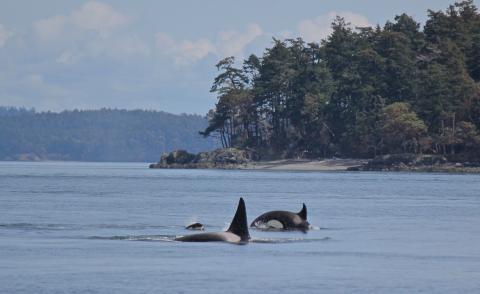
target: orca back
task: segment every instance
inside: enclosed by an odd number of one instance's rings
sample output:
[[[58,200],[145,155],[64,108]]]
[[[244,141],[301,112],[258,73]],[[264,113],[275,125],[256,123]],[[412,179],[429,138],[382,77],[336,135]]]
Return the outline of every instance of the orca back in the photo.
[[[245,203],[243,199],[244,198],[240,198],[237,209],[235,215],[227,232],[230,232],[237,235],[242,239],[240,240],[245,242],[249,240],[250,238],[248,227],[246,210]]]
[[[307,218],[307,209],[305,203],[303,203],[303,206],[300,212],[296,214],[299,216],[304,220],[308,219]]]

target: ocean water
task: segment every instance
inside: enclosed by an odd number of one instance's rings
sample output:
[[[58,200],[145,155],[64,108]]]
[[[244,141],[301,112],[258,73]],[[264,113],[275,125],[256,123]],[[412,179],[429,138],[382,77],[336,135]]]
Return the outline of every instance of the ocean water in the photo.
[[[298,172],[198,170],[149,170],[146,164],[49,162],[43,163],[0,162],[0,293],[480,293],[480,175],[399,173]],[[192,233],[183,227],[195,220],[204,223],[207,231],[224,230],[233,217],[239,197],[245,197],[249,221],[269,209],[299,211],[303,202],[307,205],[309,222],[316,227],[307,233],[295,232],[270,232],[251,230],[252,242],[245,246],[222,243],[184,243],[173,241],[173,237]]]

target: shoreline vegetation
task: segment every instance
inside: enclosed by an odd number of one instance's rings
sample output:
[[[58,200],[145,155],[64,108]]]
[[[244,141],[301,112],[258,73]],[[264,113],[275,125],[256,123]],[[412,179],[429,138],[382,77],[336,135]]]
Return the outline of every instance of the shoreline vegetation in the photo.
[[[216,149],[211,152],[202,152],[198,154],[192,154],[183,150],[179,150],[168,153],[164,153],[158,163],[150,164],[149,168],[158,169],[230,169],[253,170],[294,171],[395,171],[418,172],[441,172],[464,173],[480,173],[480,163],[472,162],[449,162],[444,156],[434,155],[399,154],[378,156],[372,159],[333,158],[321,159],[289,159],[261,160],[255,152],[251,150],[242,150],[234,148]]]

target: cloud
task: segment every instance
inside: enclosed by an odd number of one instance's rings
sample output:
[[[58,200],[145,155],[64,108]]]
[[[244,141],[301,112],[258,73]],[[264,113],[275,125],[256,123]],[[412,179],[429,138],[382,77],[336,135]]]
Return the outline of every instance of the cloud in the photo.
[[[330,35],[332,31],[331,24],[335,19],[337,15],[343,17],[347,23],[351,23],[352,27],[364,27],[373,26],[365,16],[351,12],[339,12],[333,11],[323,15],[317,17],[313,19],[309,19],[301,21],[298,26],[297,29],[302,38],[308,42],[319,42],[324,39]]]
[[[86,3],[77,9],[67,14],[54,16],[34,22],[33,25],[33,32],[41,42],[41,46],[57,53],[55,61],[60,64],[67,65],[72,65],[85,58],[91,58],[106,57],[118,60],[126,60],[125,57],[147,56],[151,51],[148,45],[134,34],[130,34],[121,28],[126,26],[129,21],[129,17],[115,9],[110,5],[95,1],[91,1]]]
[[[262,28],[257,24],[250,24],[245,32],[229,31],[221,32],[218,46],[221,57],[234,56],[239,56],[243,54],[245,47],[263,34]]]
[[[215,53],[216,49],[215,45],[208,39],[201,39],[194,41],[186,40],[181,43],[179,47],[180,51],[180,55],[176,59],[176,64],[187,64],[198,61],[198,60],[202,59],[207,56],[211,53]]]
[[[155,44],[156,46],[162,54],[167,55],[174,56],[175,64],[180,65],[186,65],[194,63],[212,53],[216,53],[216,48],[214,44],[209,40],[204,38],[196,40],[184,40],[180,42],[175,41],[171,36],[162,32],[160,32],[155,35]]]
[[[219,33],[217,39],[213,41],[205,38],[194,40],[189,40],[177,41],[169,35],[161,31],[155,35],[155,44],[160,53],[171,56],[177,65],[190,65],[206,57],[211,54],[213,54],[220,58],[230,56],[243,57],[245,48],[255,40],[264,34],[262,28],[257,24],[250,24],[245,31],[223,31]]]
[[[109,5],[100,2],[92,1],[85,4],[78,10],[74,11],[70,17],[71,24],[80,29],[95,31],[102,35],[106,35],[110,32],[124,25],[128,22],[128,18],[124,15],[114,9]]]
[[[40,39],[45,40],[49,40],[57,38],[62,35],[67,18],[64,16],[59,15],[44,19],[40,20],[33,23],[33,29],[35,33]]]
[[[6,45],[7,40],[13,36],[13,33],[5,28],[1,23],[0,26],[0,48],[1,48]]]
[[[178,112],[185,111],[205,111],[215,102],[208,90],[215,72],[213,65],[216,61],[227,56],[235,56],[239,62],[251,52],[261,54],[266,46],[271,45],[271,36],[282,38],[294,38],[300,35],[316,42],[330,33],[330,24],[336,14],[340,14],[355,25],[370,25],[366,18],[357,14],[332,12],[319,17],[297,22],[298,26],[288,27],[265,33],[266,28],[254,23],[245,23],[243,27],[219,29],[208,34],[191,37],[182,36],[176,31],[169,34],[167,29],[152,31],[151,23],[158,19],[145,19],[133,16],[130,11],[120,9],[114,1],[101,2],[85,0],[72,9],[50,15],[33,23],[28,33],[20,33],[21,29],[15,30],[14,43],[10,38],[14,34],[0,24],[0,47],[7,45],[4,49],[9,54],[0,54],[6,64],[16,66],[4,66],[0,74],[0,99],[13,105],[34,106],[41,109],[55,109],[111,106],[124,107],[151,107]],[[178,97],[184,97],[185,103],[178,103]]]
[[[93,31],[104,37],[109,35],[113,31],[123,26],[128,23],[128,17],[115,9],[109,5],[99,2],[92,1],[86,3],[78,9],[67,15],[58,15],[37,21],[33,23],[33,29],[36,35],[41,39],[47,41],[61,37],[73,30],[78,31]]]

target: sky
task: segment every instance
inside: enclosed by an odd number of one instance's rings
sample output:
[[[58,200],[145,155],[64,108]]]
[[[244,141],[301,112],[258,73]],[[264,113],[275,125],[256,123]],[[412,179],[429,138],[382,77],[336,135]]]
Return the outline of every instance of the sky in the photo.
[[[215,64],[224,57],[233,56],[239,61],[253,53],[259,55],[270,45],[273,37],[280,39],[302,37],[307,41],[318,42],[328,36],[330,23],[336,15],[342,16],[354,26],[369,26],[382,25],[387,21],[404,12],[412,16],[420,23],[424,23],[427,17],[427,10],[444,10],[455,0],[363,0],[236,0],[182,0],[170,1],[140,0],[135,1],[119,0],[112,1],[46,0],[0,0],[0,106],[12,106],[34,108],[39,111],[61,111],[67,109],[96,109],[104,107],[110,108],[159,110],[174,113],[191,113],[204,114],[216,104],[215,95],[209,92],[213,79],[217,75]],[[480,0],[476,0],[475,4],[480,8]]]

